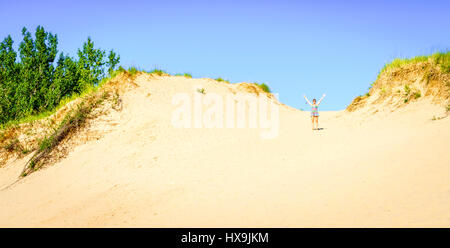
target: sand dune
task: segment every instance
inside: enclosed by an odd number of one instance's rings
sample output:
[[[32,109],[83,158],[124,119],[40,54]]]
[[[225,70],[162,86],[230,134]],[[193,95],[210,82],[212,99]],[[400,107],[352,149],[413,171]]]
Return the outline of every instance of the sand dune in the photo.
[[[24,178],[9,188],[0,191],[0,227],[283,227],[450,227],[450,117],[432,121],[433,116],[445,116],[444,109],[423,98],[395,111],[383,110],[374,114],[370,106],[351,113],[345,111],[321,112],[320,125],[323,130],[311,131],[309,113],[279,104],[280,130],[275,139],[262,139],[258,128],[175,128],[170,124],[174,107],[171,101],[174,94],[181,92],[192,94],[199,87],[210,93],[227,94],[231,92],[245,91],[245,87],[207,79],[192,79],[171,76],[153,77],[142,75],[135,80],[137,87],[123,94],[123,110],[98,119],[89,129],[99,133],[99,138],[74,147],[66,158]],[[0,169],[0,187],[3,188],[16,180],[29,156],[9,163]]]

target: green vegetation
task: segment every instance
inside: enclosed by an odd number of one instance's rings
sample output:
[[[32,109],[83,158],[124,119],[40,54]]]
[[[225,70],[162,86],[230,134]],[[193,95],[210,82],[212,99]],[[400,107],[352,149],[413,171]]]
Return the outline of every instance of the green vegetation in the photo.
[[[178,73],[174,75],[177,76],[183,76],[187,78],[192,78],[192,75],[189,73]]]
[[[432,70],[427,70],[426,72],[425,70],[424,76],[423,74],[422,80],[426,82],[427,85],[429,83],[431,78],[432,78],[434,74]]]
[[[405,96],[409,96],[411,91],[410,87],[408,86],[410,85],[406,85],[404,86]]]
[[[450,73],[450,51],[443,53],[436,53],[432,55],[433,58],[436,64],[438,64],[441,66],[441,70],[445,73]]]
[[[198,88],[197,91],[198,92],[202,94],[205,94],[205,89],[203,88]]]
[[[421,97],[421,93],[419,92],[415,92],[413,95],[415,99],[417,99]]]
[[[219,82],[223,82],[230,83],[229,81],[224,79],[220,77],[215,79],[215,80]]]
[[[22,151],[23,149],[18,139],[17,138],[13,138],[15,139],[10,140],[4,147],[5,150],[9,152],[16,151]]]
[[[434,117],[430,120],[434,121],[443,119],[447,117],[448,116],[440,116],[442,117],[437,116],[439,117],[433,116]]]
[[[57,36],[45,31],[43,27],[37,26],[34,39],[26,28],[22,29],[23,40],[19,45],[18,55],[14,50],[11,36],[6,37],[0,44],[0,125],[10,122],[15,122],[29,118],[33,119],[47,115],[72,98],[91,90],[99,85],[107,74],[112,74],[116,66],[121,59],[112,49],[107,56],[105,51],[94,48],[94,44],[89,37],[77,54],[77,58],[70,57],[57,49],[58,41]]]
[[[409,85],[405,84],[407,85],[404,85],[404,90],[405,92],[404,97],[405,95],[404,103],[407,103],[411,98],[412,96],[415,99],[417,99],[421,97],[421,92],[419,91],[412,92],[412,91]]]
[[[392,61],[392,62],[385,64],[383,68],[381,69],[380,74],[384,72],[389,71],[393,69],[398,68],[405,65],[410,64],[428,61],[430,58],[435,64],[440,65],[441,69],[444,73],[450,73],[450,51],[445,51],[447,52],[437,52],[431,55],[426,55],[418,56],[410,58],[397,58]]]
[[[127,71],[130,75],[132,77],[134,77],[137,73],[143,71],[141,70],[136,67],[132,66],[133,67],[129,67]]]
[[[254,83],[261,88],[264,92],[270,93],[271,91],[268,85],[264,83],[260,83],[262,84]]]
[[[126,71],[120,66],[119,69],[114,71],[107,77],[103,78],[99,84],[95,86],[90,86],[86,87],[83,91],[79,93],[75,92],[68,96],[61,99],[60,103],[56,107],[52,109],[35,114],[27,116],[23,118],[12,120],[2,124],[0,122],[0,130],[4,130],[10,127],[15,126],[22,123],[28,123],[45,118],[53,114],[62,107],[68,103],[80,97],[84,97],[91,94],[91,93],[95,92],[105,83],[116,76],[121,72]]]
[[[154,70],[147,72],[151,74],[157,74],[155,75],[161,76],[167,74],[168,76],[168,73],[162,70],[155,68]]]
[[[101,93],[95,92],[83,98],[85,99],[74,109],[67,113],[63,120],[55,130],[53,133],[43,138],[39,143],[37,152],[33,156],[27,163],[20,175],[25,176],[38,169],[45,163],[45,160],[54,149],[71,131],[74,131],[85,125],[87,119],[91,117],[92,110],[98,107],[106,99],[112,95],[108,92],[103,92]]]
[[[122,66],[118,66],[120,67],[118,69],[113,71],[107,76],[103,78],[102,79],[100,83],[99,82],[98,86],[104,85],[103,84],[110,80],[114,78],[119,74],[126,71]]]

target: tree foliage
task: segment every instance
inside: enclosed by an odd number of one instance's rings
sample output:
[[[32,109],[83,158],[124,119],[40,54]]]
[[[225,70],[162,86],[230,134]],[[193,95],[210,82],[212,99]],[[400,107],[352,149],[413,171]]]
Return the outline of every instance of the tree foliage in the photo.
[[[74,94],[83,92],[86,88],[98,85],[102,78],[114,70],[120,61],[120,57],[112,49],[107,56],[106,51],[94,47],[94,43],[89,36],[77,54],[77,59],[58,51],[58,36],[46,31],[43,27],[38,26],[33,38],[32,34],[24,27],[22,31],[23,41],[19,44],[18,55],[13,47],[14,42],[9,35],[0,43],[0,124],[55,108],[63,98],[68,97]]]

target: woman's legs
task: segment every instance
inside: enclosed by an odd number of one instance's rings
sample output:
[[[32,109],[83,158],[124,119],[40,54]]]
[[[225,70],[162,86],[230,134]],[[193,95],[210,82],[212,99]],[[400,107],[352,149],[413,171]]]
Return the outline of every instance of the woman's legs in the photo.
[[[312,130],[314,130],[318,129],[318,116],[311,116],[312,124]]]
[[[318,130],[318,116],[314,116],[313,119],[313,123],[314,121],[313,126],[313,130],[314,128]]]

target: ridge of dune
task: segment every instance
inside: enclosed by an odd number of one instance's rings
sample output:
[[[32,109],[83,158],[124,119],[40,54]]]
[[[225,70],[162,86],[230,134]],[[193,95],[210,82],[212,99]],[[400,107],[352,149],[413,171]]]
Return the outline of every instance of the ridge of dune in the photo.
[[[244,82],[231,84],[225,81],[219,81],[208,78],[193,79],[182,76],[174,76],[164,73],[160,75],[152,73],[140,72],[131,75],[127,70],[119,73],[102,85],[96,90],[84,96],[76,98],[64,105],[49,116],[35,121],[21,123],[13,126],[2,131],[0,142],[1,151],[0,156],[0,165],[6,165],[25,158],[30,159],[29,152],[34,152],[39,146],[39,142],[51,135],[69,114],[90,97],[96,94],[100,95],[107,94],[109,98],[98,107],[94,108],[94,115],[88,120],[87,127],[72,131],[66,139],[53,151],[45,165],[51,165],[66,156],[68,152],[78,145],[85,143],[93,139],[99,139],[107,131],[111,129],[103,123],[106,119],[112,125],[117,125],[115,119],[119,113],[113,105],[118,104],[112,102],[118,100],[113,98],[118,98],[121,102],[124,95],[139,94],[138,92],[147,91],[140,86],[147,84],[145,82],[157,83],[162,80],[188,82],[183,85],[178,84],[175,88],[169,86],[169,91],[165,88],[159,92],[162,97],[157,100],[167,103],[171,102],[170,97],[177,93],[182,93],[195,94],[200,89],[208,85],[207,89],[208,93],[217,93],[221,95],[228,94],[236,94],[240,93],[266,97],[276,104],[286,108],[289,107],[279,102],[270,92],[266,92],[254,83],[250,83]],[[10,150],[6,148],[10,144],[14,144],[14,149]],[[148,99],[153,92],[150,91],[146,96]]]
[[[444,71],[440,65],[431,57],[426,61],[403,65],[397,68],[387,69],[381,72],[376,80],[372,85],[368,93],[362,96],[356,97],[346,109],[349,112],[357,111],[362,112],[394,111],[400,108],[404,107],[413,102],[422,101],[441,106],[445,109],[450,105],[450,74]]]
[[[321,111],[320,124],[323,130],[311,132],[309,113],[291,108],[280,103],[270,94],[249,83],[231,84],[209,79],[139,73],[132,77],[126,76],[117,78],[109,87],[125,87],[119,94],[123,105],[121,111],[108,111],[94,119],[87,127],[71,139],[96,133],[95,137],[76,144],[64,158],[24,178],[13,186],[0,191],[0,227],[7,227],[269,227],[444,227],[450,225],[450,183],[449,162],[450,118],[431,120],[433,114],[442,114],[443,109],[430,98],[413,101],[394,112],[380,108],[377,115],[368,118],[366,111]],[[174,95],[180,93],[191,95],[216,93],[221,96],[238,92],[264,94],[279,106],[279,135],[272,139],[262,139],[258,128],[175,128],[171,123]],[[0,187],[4,188],[16,179],[30,155],[10,161],[0,169]]]

